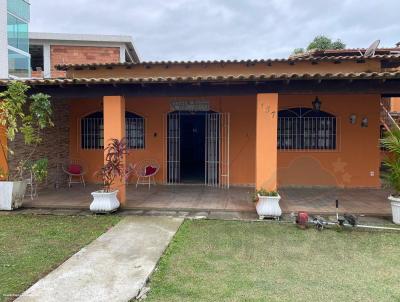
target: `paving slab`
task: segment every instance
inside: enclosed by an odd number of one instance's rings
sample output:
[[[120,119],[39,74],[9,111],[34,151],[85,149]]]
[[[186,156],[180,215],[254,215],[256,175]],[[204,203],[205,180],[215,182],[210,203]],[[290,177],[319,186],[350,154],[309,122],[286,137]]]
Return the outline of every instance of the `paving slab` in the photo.
[[[158,261],[182,222],[182,218],[140,216],[130,216],[125,218],[113,228],[74,255],[56,269],[35,284],[14,301],[21,302],[30,301],[28,302],[72,301],[76,302],[83,301],[128,301],[138,295],[156,266]]]

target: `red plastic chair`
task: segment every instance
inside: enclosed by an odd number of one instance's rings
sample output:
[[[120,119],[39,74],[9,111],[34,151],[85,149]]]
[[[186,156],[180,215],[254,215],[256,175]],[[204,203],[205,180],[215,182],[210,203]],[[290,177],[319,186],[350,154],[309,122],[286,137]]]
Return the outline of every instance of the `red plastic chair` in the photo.
[[[148,186],[150,190],[151,184],[155,184],[155,178],[154,180],[155,175],[159,172],[160,168],[160,167],[159,163],[155,160],[144,160],[139,162],[134,165],[134,170],[137,177],[136,188],[141,184],[145,185],[149,185]]]
[[[77,160],[71,160],[67,166],[62,166],[63,171],[68,175],[68,185],[69,189],[72,185],[72,184],[77,183],[82,184],[84,188],[86,186],[84,176],[86,173],[86,171],[82,164]]]

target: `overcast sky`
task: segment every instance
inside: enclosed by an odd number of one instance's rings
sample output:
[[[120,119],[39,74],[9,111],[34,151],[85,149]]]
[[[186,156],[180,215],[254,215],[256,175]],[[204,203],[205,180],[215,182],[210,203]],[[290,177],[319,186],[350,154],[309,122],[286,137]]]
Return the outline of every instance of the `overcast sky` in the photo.
[[[381,39],[381,46],[391,46],[400,41],[400,19],[399,14],[400,0],[346,0],[336,1],[314,0],[97,0],[31,0],[31,31],[102,34],[117,34],[130,35],[142,60],[190,60],[213,59],[242,59],[287,57],[295,47],[305,47],[317,34],[323,34],[335,39],[340,38],[350,47],[366,47],[376,39]]]

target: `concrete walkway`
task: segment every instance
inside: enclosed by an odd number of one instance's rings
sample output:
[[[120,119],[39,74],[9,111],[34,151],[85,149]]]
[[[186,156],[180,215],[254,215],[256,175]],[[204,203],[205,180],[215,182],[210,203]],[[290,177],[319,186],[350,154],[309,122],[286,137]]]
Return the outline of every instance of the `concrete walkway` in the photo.
[[[156,266],[157,262],[182,222],[182,218],[158,217],[125,217],[119,224],[74,255],[59,267],[35,284],[14,301],[38,301],[42,302],[55,301],[59,302],[66,301],[128,301],[137,296]]]

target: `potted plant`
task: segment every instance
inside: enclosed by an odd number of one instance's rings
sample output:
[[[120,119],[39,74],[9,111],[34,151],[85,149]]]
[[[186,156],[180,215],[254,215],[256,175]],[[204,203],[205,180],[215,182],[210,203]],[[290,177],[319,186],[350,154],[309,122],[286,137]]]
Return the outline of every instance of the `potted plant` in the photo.
[[[266,217],[272,217],[278,219],[282,215],[282,211],[279,205],[279,202],[281,198],[277,191],[268,191],[262,188],[256,191],[254,200],[256,203],[256,209],[258,216],[259,214],[259,219],[263,219]]]
[[[392,190],[392,194],[388,198],[391,203],[393,222],[396,224],[400,224],[400,130],[396,129],[388,132],[386,136],[381,140],[383,147],[389,152],[388,156],[384,159],[384,166],[387,171],[383,175],[385,179],[387,184]]]
[[[105,150],[106,154],[105,159],[105,164],[97,174],[101,178],[103,186],[102,189],[91,193],[93,200],[90,206],[90,211],[98,213],[107,213],[115,211],[120,207],[120,203],[117,197],[118,189],[111,189],[117,177],[124,181],[127,174],[123,164],[123,158],[129,153],[125,139],[117,140],[119,139],[112,139]]]
[[[35,154],[37,147],[42,141],[43,129],[54,125],[51,119],[52,112],[50,96],[42,93],[33,94],[29,98],[26,93],[31,88],[22,82],[16,81],[11,81],[4,92],[0,93],[0,126],[5,128],[5,137],[10,142],[14,141],[18,132],[22,135],[26,148],[26,154],[23,159],[18,164],[15,171],[11,171],[8,162],[8,155],[13,155],[14,153],[9,147],[0,140],[0,154],[5,160],[5,167],[1,167],[0,190],[0,210],[11,210],[20,207],[26,190],[27,182],[23,175],[27,163],[31,161]]]

